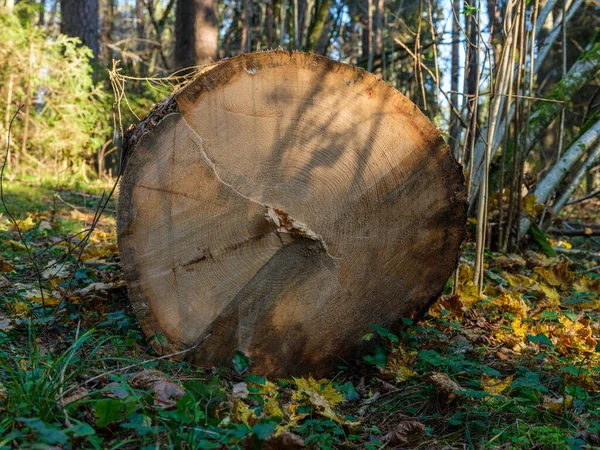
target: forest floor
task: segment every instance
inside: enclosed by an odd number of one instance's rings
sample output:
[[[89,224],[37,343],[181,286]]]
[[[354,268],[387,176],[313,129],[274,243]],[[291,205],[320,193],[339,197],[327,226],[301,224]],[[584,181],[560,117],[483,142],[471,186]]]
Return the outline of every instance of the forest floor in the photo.
[[[464,244],[456,296],[449,280],[445,293],[419,324],[406,319],[404,328],[393,333],[375,326],[363,338],[371,350],[363,360],[339,369],[330,379],[297,378],[272,380],[253,374],[251,361],[239,353],[229,367],[205,370],[171,359],[159,359],[138,326],[129,303],[120,267],[115,234],[114,199],[110,201],[91,235],[84,232],[94,220],[102,188],[59,187],[5,181],[4,197],[9,210],[19,223],[19,233],[5,210],[0,222],[0,448],[238,448],[295,449],[303,448],[540,449],[600,448],[600,279],[597,261],[545,255],[531,250],[520,255],[488,253],[484,295],[480,299],[471,279],[472,244]],[[589,246],[590,239],[580,238],[574,243]],[[565,241],[553,245],[569,247]]]

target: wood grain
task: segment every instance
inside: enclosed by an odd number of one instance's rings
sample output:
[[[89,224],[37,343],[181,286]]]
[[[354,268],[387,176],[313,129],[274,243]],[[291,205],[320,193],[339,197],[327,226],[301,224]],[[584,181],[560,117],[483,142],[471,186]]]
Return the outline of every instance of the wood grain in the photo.
[[[361,336],[375,323],[395,329],[403,317],[420,317],[438,296],[456,264],[464,230],[466,206],[462,172],[437,131],[417,107],[396,90],[365,71],[308,53],[272,51],[235,57],[212,66],[169,99],[126,137],[127,165],[121,185],[118,215],[119,247],[131,298],[144,331],[150,336],[160,333],[169,341],[163,352],[184,349],[208,335],[187,357],[201,366],[228,364],[237,349],[254,359],[253,371],[278,376],[309,374],[323,375],[362,352]]]

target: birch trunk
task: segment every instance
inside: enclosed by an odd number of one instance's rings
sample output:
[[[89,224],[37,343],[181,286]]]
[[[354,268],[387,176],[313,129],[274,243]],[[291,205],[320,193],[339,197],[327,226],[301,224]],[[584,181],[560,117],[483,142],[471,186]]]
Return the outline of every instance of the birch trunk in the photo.
[[[600,144],[598,141],[594,148],[582,166],[561,196],[558,201],[555,202],[552,208],[554,214],[558,214],[562,210],[569,200],[571,196],[588,172],[596,163],[600,158]]]
[[[590,147],[597,141],[600,135],[600,121],[598,121],[582,135],[571,146],[538,184],[534,192],[536,199],[539,203],[544,203],[556,192],[562,181],[575,164]],[[527,217],[521,217],[519,237],[521,239],[525,236],[531,224],[531,220]]]

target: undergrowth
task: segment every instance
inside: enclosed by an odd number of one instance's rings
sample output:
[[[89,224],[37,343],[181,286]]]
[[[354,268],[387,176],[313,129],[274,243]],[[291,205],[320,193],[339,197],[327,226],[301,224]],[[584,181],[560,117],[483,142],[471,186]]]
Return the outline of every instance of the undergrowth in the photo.
[[[591,262],[545,257],[533,251],[522,256],[489,254],[484,295],[479,297],[470,281],[470,245],[465,248],[455,295],[450,281],[445,294],[419,324],[405,318],[401,327],[392,331],[365,323],[364,346],[369,350],[362,360],[340,368],[328,379],[298,378],[271,380],[252,373],[252,361],[241,353],[234,356],[229,367],[201,369],[186,362],[157,356],[138,327],[128,302],[119,264],[112,202],[81,256],[78,252],[81,236],[69,237],[90,226],[99,194],[48,184],[41,188],[13,182],[5,193],[43,276],[41,293],[36,271],[14,227],[4,216],[0,225],[0,287],[0,448],[242,448],[386,448],[571,449],[600,447],[599,336],[599,280]]]

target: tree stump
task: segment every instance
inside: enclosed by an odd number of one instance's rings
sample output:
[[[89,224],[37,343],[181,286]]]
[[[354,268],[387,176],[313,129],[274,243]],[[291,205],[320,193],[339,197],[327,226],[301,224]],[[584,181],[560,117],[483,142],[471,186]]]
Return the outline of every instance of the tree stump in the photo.
[[[121,183],[118,211],[118,238],[129,294],[143,329],[163,354],[191,348],[184,357],[201,366],[229,364],[237,349],[252,359],[254,372],[271,376],[324,375],[362,352],[361,338],[373,323],[394,329],[404,317],[419,318],[436,299],[456,266],[466,218],[466,196],[462,172],[434,125],[404,95],[364,70],[308,53],[271,51],[235,57],[212,65],[158,107],[124,138],[126,168]]]

